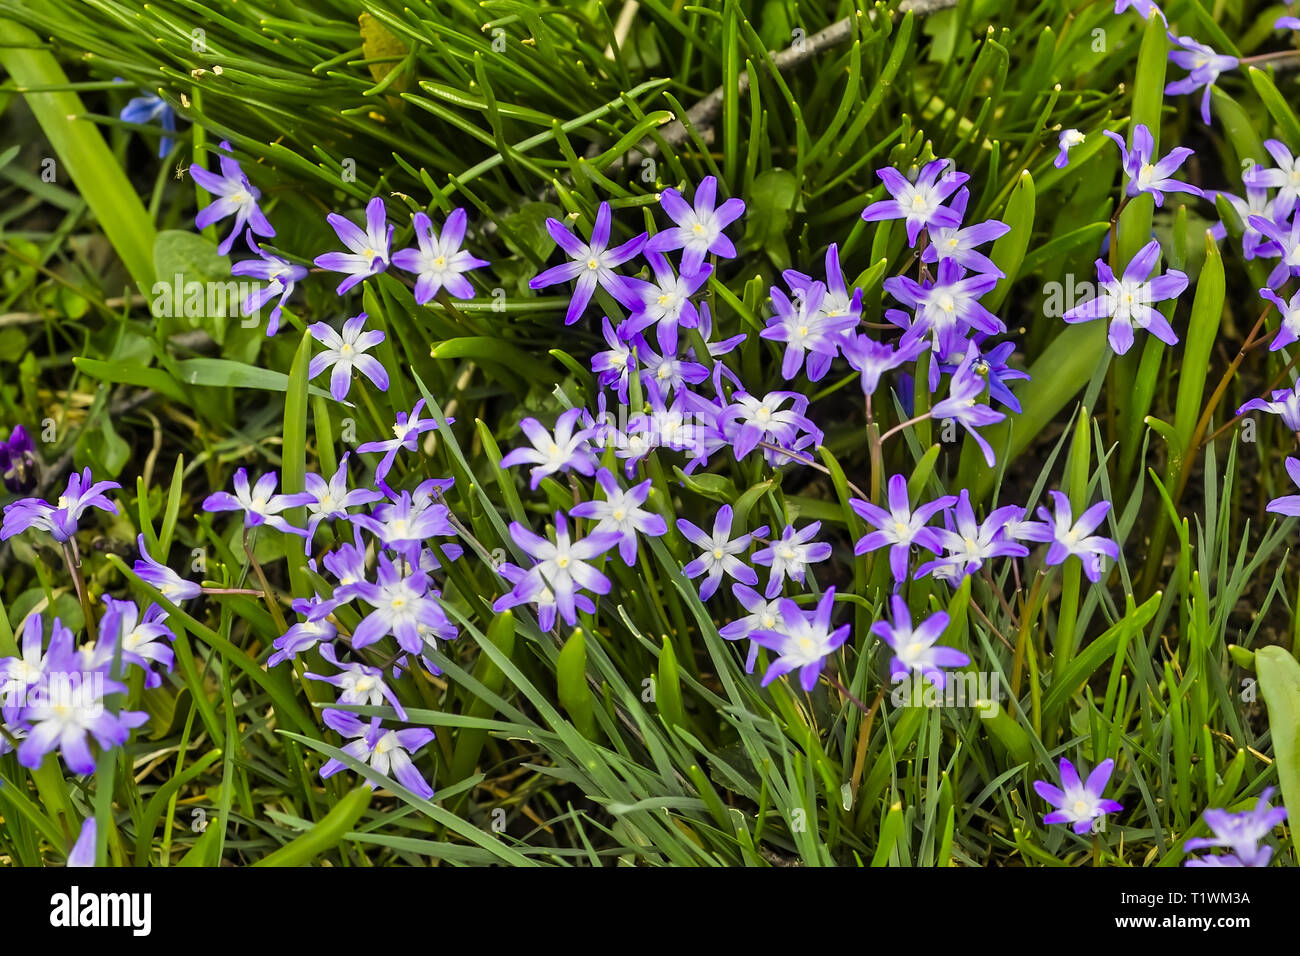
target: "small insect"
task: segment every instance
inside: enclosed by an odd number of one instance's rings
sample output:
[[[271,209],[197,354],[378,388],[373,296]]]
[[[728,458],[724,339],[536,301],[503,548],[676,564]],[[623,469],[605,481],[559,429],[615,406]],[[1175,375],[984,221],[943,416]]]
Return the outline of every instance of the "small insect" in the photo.
[[[183,180],[189,168],[182,164],[177,164],[175,171],[175,180],[179,181]]]

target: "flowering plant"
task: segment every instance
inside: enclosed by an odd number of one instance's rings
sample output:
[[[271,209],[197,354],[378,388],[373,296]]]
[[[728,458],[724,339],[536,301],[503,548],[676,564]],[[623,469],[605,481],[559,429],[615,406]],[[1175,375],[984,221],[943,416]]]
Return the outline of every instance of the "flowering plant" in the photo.
[[[0,857],[26,864],[534,864],[1297,865],[1287,821],[1300,806],[1294,544],[1300,485],[1300,122],[1295,113],[1295,17],[1130,0],[1080,5],[909,0],[848,9],[834,3],[414,4],[75,3],[5,4],[0,59],[41,131],[2,116],[11,137],[43,135],[59,170],[51,181],[7,151],[0,345]],[[174,823],[174,809],[204,809],[213,836]],[[57,59],[75,47],[77,80],[69,83]]]

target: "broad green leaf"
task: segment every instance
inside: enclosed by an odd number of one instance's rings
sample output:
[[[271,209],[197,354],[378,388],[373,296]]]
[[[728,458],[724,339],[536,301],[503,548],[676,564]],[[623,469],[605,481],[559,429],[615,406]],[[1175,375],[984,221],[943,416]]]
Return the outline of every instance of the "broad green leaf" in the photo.
[[[596,738],[596,726],[591,692],[586,682],[586,668],[587,656],[583,631],[579,628],[574,630],[563,646],[556,664],[556,673],[559,700],[580,733],[590,740]]]
[[[1274,753],[1283,797],[1290,818],[1295,819],[1300,812],[1300,663],[1283,648],[1275,645],[1261,647],[1254,655],[1261,693],[1267,706]]]
[[[368,807],[374,791],[366,785],[360,785],[336,802],[327,814],[308,830],[277,850],[254,862],[253,866],[295,867],[311,863],[344,839]]]

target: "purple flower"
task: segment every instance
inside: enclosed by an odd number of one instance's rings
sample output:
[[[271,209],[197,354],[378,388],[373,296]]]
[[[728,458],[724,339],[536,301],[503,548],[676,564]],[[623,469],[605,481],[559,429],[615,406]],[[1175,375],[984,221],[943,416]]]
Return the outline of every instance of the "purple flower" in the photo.
[[[637,533],[656,538],[666,533],[667,525],[663,517],[640,507],[648,497],[652,482],[647,479],[627,490],[621,489],[614,475],[608,469],[602,468],[596,474],[596,480],[605,492],[605,499],[583,502],[571,509],[570,516],[598,520],[592,533],[613,532],[619,536],[618,548],[624,564],[630,567],[635,565],[637,554]]]
[[[378,491],[363,488],[349,489],[347,468],[349,453],[345,453],[340,461],[335,473],[328,481],[314,473],[306,473],[304,483],[309,500],[305,502],[308,514],[305,542],[306,551],[310,553],[312,540],[320,523],[326,520],[345,519],[349,517],[348,508],[362,506],[382,499],[383,495]]]
[[[120,484],[110,481],[92,482],[91,471],[87,466],[81,474],[74,472],[70,477],[65,491],[53,506],[38,498],[21,499],[5,507],[3,523],[0,527],[0,541],[29,528],[49,532],[55,540],[61,543],[69,540],[76,534],[78,521],[87,509],[93,507],[117,515],[117,508],[102,492],[112,489],[120,489]]]
[[[734,245],[723,233],[724,229],[742,215],[746,204],[739,198],[728,199],[715,209],[717,178],[709,175],[701,181],[695,193],[693,207],[689,205],[676,189],[665,189],[660,195],[660,204],[677,226],[660,231],[645,244],[646,252],[664,252],[682,248],[681,272],[691,276],[700,270],[706,255],[713,254],[732,259],[737,254]]]
[[[1050,491],[1056,509],[1054,518],[1042,505],[1036,510],[1041,522],[1028,522],[1021,528],[1020,537],[1025,540],[1051,542],[1046,558],[1047,565],[1060,565],[1071,555],[1078,557],[1082,563],[1085,575],[1094,583],[1100,581],[1102,569],[1102,556],[1118,561],[1119,550],[1114,540],[1091,534],[1101,523],[1112,506],[1110,502],[1102,501],[1085,510],[1076,523],[1073,519],[1070,501],[1066,495],[1058,491]]]
[[[1248,221],[1250,225],[1276,243],[1281,260],[1266,279],[1266,285],[1272,289],[1277,289],[1292,276],[1300,276],[1300,214],[1294,217],[1289,227],[1261,216],[1251,215]],[[1263,255],[1272,255],[1271,246],[1268,251],[1260,250]]]
[[[437,554],[434,548],[423,547],[420,552],[418,566],[423,570],[430,573],[444,569],[443,558],[448,562],[454,562],[464,555],[464,548],[459,545],[449,542],[443,543],[439,542]]]
[[[990,406],[979,404],[977,400],[984,390],[986,383],[985,379],[975,371],[975,363],[979,356],[978,349],[973,347],[953,373],[949,382],[949,397],[934,404],[931,410],[932,417],[937,420],[952,419],[965,428],[980,448],[988,465],[992,467],[996,461],[992,448],[976,429],[1002,420],[1007,416],[1003,413],[992,410]]]
[[[770,290],[775,312],[760,334],[761,338],[786,343],[781,370],[782,377],[787,380],[795,378],[807,358],[806,373],[810,381],[818,381],[825,375],[838,352],[845,332],[856,327],[860,319],[847,313],[832,318],[823,308],[827,287],[822,282],[813,282],[807,286],[797,286],[793,303],[777,286]]]
[[[1097,296],[1066,312],[1062,318],[1068,323],[1078,323],[1100,318],[1110,318],[1108,339],[1115,354],[1125,354],[1132,346],[1134,340],[1133,327],[1145,329],[1167,344],[1177,344],[1178,337],[1162,314],[1152,307],[1153,303],[1176,298],[1187,288],[1188,278],[1183,272],[1171,269],[1166,274],[1150,277],[1161,255],[1158,240],[1152,240],[1136,254],[1118,280],[1104,260],[1098,259],[1095,264],[1101,289]]]
[[[1188,37],[1175,37],[1171,35],[1172,40],[1185,49],[1170,51],[1169,56],[1170,61],[1188,71],[1188,76],[1168,84],[1164,92],[1169,95],[1180,95],[1189,94],[1200,88],[1204,89],[1201,104],[1201,114],[1204,124],[1209,125],[1211,121],[1210,111],[1211,91],[1220,73],[1238,68],[1238,61],[1236,57],[1216,53],[1213,49]]]
[[[712,273],[712,265],[703,265],[694,273],[675,274],[666,257],[660,253],[649,251],[646,255],[655,276],[654,282],[640,282],[641,308],[628,323],[630,334],[655,325],[658,344],[665,353],[673,353],[677,349],[679,325],[684,328],[697,328],[699,323],[699,310],[691,298]]]
[[[1259,189],[1275,188],[1279,191],[1274,199],[1272,211],[1251,210],[1267,219],[1283,222],[1291,215],[1300,199],[1300,159],[1294,156],[1285,144],[1275,139],[1264,140],[1264,146],[1277,164],[1275,168],[1267,168],[1257,165],[1243,174],[1243,180],[1247,186]]]
[[[130,99],[119,114],[119,119],[126,123],[145,125],[151,124],[156,120],[164,132],[159,145],[158,158],[164,158],[170,150],[174,142],[170,134],[176,133],[176,118],[174,110],[161,96],[153,94],[146,94]]]
[[[1029,373],[1010,367],[1005,360],[1015,351],[1015,344],[1009,341],[1001,343],[989,352],[981,353],[977,342],[985,336],[978,336],[969,343],[968,352],[973,349],[976,353],[972,367],[973,371],[987,381],[990,397],[1019,414],[1022,410],[1019,402],[1006,384],[1010,380],[1030,379]],[[941,371],[951,373],[956,372],[957,366],[941,365]]]
[[[421,412],[425,405],[424,399],[419,399],[409,415],[404,412],[398,412],[393,427],[394,438],[364,443],[357,448],[358,452],[383,451],[383,457],[376,467],[375,476],[376,483],[382,483],[391,469],[398,451],[404,449],[411,451],[416,451],[418,436],[430,430],[438,428],[440,424],[436,418],[421,418]],[[454,419],[448,418],[445,423],[450,424]]]
[[[846,316],[852,317],[857,323],[861,318],[862,289],[854,288],[850,294],[839,260],[837,243],[830,243],[825,258],[826,282],[820,308],[827,318],[836,319]],[[783,278],[795,293],[805,296],[815,283],[811,277],[792,269],[783,271]]]
[[[366,579],[366,548],[360,528],[353,526],[353,543],[342,543],[338,548],[324,555],[321,562],[338,583],[334,593],[334,598],[342,603],[351,599],[350,590],[352,586]]]
[[[942,206],[943,202],[969,179],[969,174],[955,171],[944,172],[953,161],[949,159],[936,159],[922,167],[913,183],[895,168],[887,167],[876,171],[892,198],[871,204],[861,214],[865,221],[905,219],[909,245],[915,247],[921,229],[958,228],[961,224],[961,216],[953,210]]]
[[[399,700],[384,680],[384,672],[379,668],[371,667],[359,662],[341,663],[332,643],[325,643],[320,646],[320,653],[323,658],[341,672],[333,676],[324,676],[308,672],[304,673],[304,677],[329,683],[341,690],[336,703],[347,705],[382,706],[386,700],[394,709],[399,720],[407,720],[407,715]],[[353,716],[347,712],[332,708],[325,708],[322,713],[323,721],[330,727],[341,732],[339,724],[346,728],[347,722],[338,718]]]
[[[655,447],[679,451],[702,451],[701,425],[691,419],[687,402],[694,397],[694,393],[681,390],[669,405],[665,402],[655,382],[652,378],[645,382],[646,402],[650,408],[650,412],[634,416],[627,421],[627,434],[618,434],[616,429],[603,435],[606,444],[614,444],[617,456],[627,460],[629,478],[633,464]]]
[[[246,276],[266,281],[267,285],[261,287],[249,294],[242,304],[242,311],[246,317],[259,311],[271,299],[279,295],[279,300],[268,316],[267,335],[272,337],[278,331],[279,319],[285,302],[294,289],[296,282],[309,275],[306,267],[294,264],[277,255],[266,251],[257,244],[250,228],[246,235],[247,245],[261,258],[240,261],[232,266],[232,275]]]
[[[677,529],[692,543],[703,550],[703,554],[686,565],[681,571],[685,577],[692,579],[704,573],[705,579],[700,588],[700,598],[707,601],[716,591],[725,573],[744,584],[752,586],[758,583],[758,574],[735,555],[745,552],[749,546],[753,534],[743,534],[731,539],[733,508],[729,505],[723,505],[716,514],[712,534],[707,533],[686,519],[677,519]],[[764,525],[754,533],[765,534],[767,529]]]
[[[804,613],[791,599],[782,599],[779,604],[782,622],[781,629],[761,629],[753,631],[749,636],[754,643],[774,651],[778,656],[769,665],[761,681],[761,686],[766,686],[778,677],[798,669],[801,687],[809,693],[813,690],[825,664],[825,659],[846,641],[851,627],[846,623],[832,630],[831,621],[835,589],[831,587],[824,592],[814,610]]]
[[[1123,808],[1120,803],[1101,797],[1113,773],[1114,763],[1112,759],[1103,760],[1088,776],[1085,782],[1081,782],[1078,772],[1068,759],[1061,758],[1059,766],[1060,788],[1041,780],[1035,781],[1033,785],[1036,792],[1056,809],[1042,817],[1045,824],[1071,823],[1075,833],[1081,835],[1089,831],[1093,820],[1107,813],[1121,812]]]
[[[45,680],[51,659],[58,662],[72,652],[75,636],[57,617],[52,620],[48,651],[43,649],[44,619],[40,613],[29,614],[22,626],[21,656],[0,658],[0,713],[5,723],[14,724],[27,701],[29,689],[40,686]]]
[[[507,562],[499,565],[496,571],[512,585],[512,589],[497,599],[492,608],[498,612],[527,603],[536,605],[539,629],[549,631],[555,627],[558,615],[558,603],[555,593],[534,569],[525,570]],[[595,613],[595,605],[590,598],[576,590],[573,594],[573,602],[576,610],[591,614]]]
[[[844,356],[850,366],[861,373],[861,385],[864,395],[873,395],[879,387],[881,377],[884,373],[916,360],[927,348],[927,344],[922,338],[914,337],[909,340],[899,342],[897,346],[877,341],[864,334],[846,335],[841,347]]]
[[[388,373],[377,359],[364,353],[385,340],[385,333],[378,330],[364,330],[368,315],[364,312],[345,321],[341,334],[323,322],[314,323],[307,328],[312,337],[326,346],[325,350],[312,357],[308,372],[309,378],[315,378],[331,367],[330,392],[335,400],[343,402],[349,392],[353,368],[361,372],[381,391],[386,391],[389,384]]]
[[[1278,332],[1269,347],[1272,352],[1300,340],[1300,292],[1293,294],[1289,301],[1277,296],[1272,290],[1265,288],[1259,290],[1260,296],[1274,304],[1278,309],[1281,322]]]
[[[203,510],[211,512],[222,511],[245,511],[245,527],[250,528],[265,524],[283,532],[306,535],[307,531],[289,525],[279,514],[286,509],[301,506],[313,500],[309,493],[279,494],[274,493],[278,478],[274,471],[262,475],[250,490],[247,470],[241,466],[236,472],[233,479],[234,495],[224,492],[216,492],[208,496],[202,504]]]
[[[1289,516],[1300,516],[1300,495],[1289,495],[1270,500],[1266,507],[1267,512]],[[1300,459],[1288,457],[1285,463],[1286,470],[1294,483],[1300,486]]]
[[[1010,231],[1010,226],[998,220],[989,220],[966,227],[941,227],[931,230],[931,242],[921,254],[922,262],[933,263],[945,259],[951,259],[963,267],[978,273],[991,274],[1001,278],[1004,274],[991,259],[977,251],[977,247],[996,240]],[[954,197],[950,207],[953,212],[964,219],[970,195],[969,190],[963,187]]]
[[[596,467],[596,458],[590,447],[592,429],[575,427],[584,409],[572,408],[562,413],[557,419],[554,433],[548,432],[540,422],[532,418],[523,419],[519,425],[534,446],[516,448],[505,455],[500,462],[502,469],[528,463],[535,465],[530,472],[530,487],[535,490],[543,478],[555,473],[572,470],[586,476],[594,474]]]
[[[431,221],[425,213],[419,212],[412,217],[418,247],[400,250],[392,254],[392,265],[418,276],[414,292],[417,304],[423,305],[435,297],[444,286],[452,296],[461,299],[472,299],[475,294],[473,286],[462,274],[468,270],[489,265],[488,261],[474,257],[467,251],[460,249],[466,232],[467,217],[463,208],[456,208],[446,218],[441,238],[434,232]]]
[[[1283,29],[1300,30],[1300,17],[1285,16],[1278,19],[1274,25],[1274,29]]]
[[[1153,15],[1159,16],[1162,21],[1167,22],[1163,13],[1152,0],[1116,0],[1114,12],[1117,15],[1132,7],[1143,19],[1148,19]]]
[[[680,394],[673,404],[674,410],[682,410],[692,424],[687,428],[694,456],[683,471],[688,474],[707,464],[711,457],[725,448],[734,453],[734,435],[728,435],[727,408],[720,403],[697,393],[688,391]],[[796,404],[807,399],[803,395],[795,398]],[[715,366],[715,374],[723,367],[721,362]],[[733,398],[739,399],[741,392],[733,393]]]
[[[811,541],[820,529],[821,521],[814,521],[799,531],[792,525],[786,526],[778,540],[772,541],[768,547],[754,553],[752,559],[755,564],[770,567],[769,581],[765,593],[767,598],[775,598],[780,592],[786,576],[804,586],[808,565],[823,561],[830,557],[832,549],[830,543]]]
[[[1059,134],[1058,141],[1059,152],[1053,164],[1057,169],[1065,168],[1069,161],[1069,151],[1076,146],[1081,145],[1086,139],[1085,135],[1077,129],[1072,128],[1064,130]]]
[[[1157,206],[1163,205],[1164,192],[1181,192],[1200,197],[1204,193],[1195,186],[1170,178],[1194,151],[1185,147],[1174,148],[1165,158],[1156,160],[1153,155],[1155,147],[1151,131],[1143,124],[1139,124],[1134,128],[1132,136],[1133,144],[1131,149],[1127,149],[1122,138],[1112,131],[1104,130],[1102,134],[1115,141],[1121,152],[1123,169],[1128,179],[1126,190],[1128,196],[1134,197],[1142,193],[1148,193],[1152,195]]]
[[[620,400],[626,404],[629,400],[630,373],[634,363],[632,341],[635,331],[631,323],[626,320],[615,327],[608,317],[602,317],[602,332],[609,349],[595,354],[590,363],[591,370],[596,373],[599,385],[604,388],[614,388]]]
[[[327,216],[327,220],[343,243],[351,252],[330,252],[317,257],[313,262],[319,268],[344,274],[346,277],[337,288],[337,294],[342,295],[366,277],[384,272],[388,268],[392,236],[395,228],[387,223],[385,206],[381,197],[373,197],[366,206],[366,227],[364,231],[343,216],[332,213]]]
[[[915,310],[915,319],[906,336],[909,341],[928,335],[932,336],[936,344],[937,357],[941,359],[964,352],[968,331],[973,328],[988,334],[998,334],[1006,331],[1006,326],[977,300],[997,286],[998,276],[993,274],[965,275],[965,270],[954,259],[945,259],[939,262],[934,280],[922,285],[907,276],[892,277],[884,281],[884,288],[899,301]]]
[[[1276,202],[1268,197],[1268,190],[1247,174],[1242,175],[1247,185],[1245,199],[1224,191],[1206,192],[1206,198],[1214,201],[1220,196],[1231,205],[1243,224],[1241,243],[1244,258],[1252,259],[1258,256],[1271,257],[1279,254],[1278,246],[1251,223],[1252,218],[1257,217],[1270,221],[1275,219]],[[1217,240],[1226,237],[1226,227],[1220,221],[1210,230]]]
[[[936,644],[948,626],[949,616],[943,612],[936,612],[913,629],[911,613],[906,602],[896,594],[891,597],[893,622],[883,619],[872,624],[871,632],[882,639],[895,653],[890,662],[890,683],[898,683],[914,671],[930,681],[933,686],[941,689],[945,687],[946,675],[942,668],[964,667],[970,663],[969,656],[954,648]]]
[[[701,301],[698,306],[700,318],[699,325],[701,336],[707,344],[707,348],[710,356],[716,358],[729,353],[747,339],[747,333],[741,332],[725,340],[712,341],[713,326],[708,301]],[[723,363],[718,363],[717,369],[730,377],[730,372]]]
[[[414,497],[405,490],[399,495],[393,496],[392,502],[375,507],[372,515],[358,515],[353,518],[353,523],[368,530],[377,536],[383,546],[400,553],[414,564],[417,560],[424,541],[434,536],[455,535],[455,529],[448,520],[449,508],[427,496]]]
[[[267,667],[274,667],[287,660],[291,660],[320,643],[332,641],[337,636],[337,626],[327,617],[337,605],[337,601],[325,601],[317,594],[310,599],[296,598],[291,604],[291,609],[305,619],[290,626],[287,632],[273,641],[274,652],[267,660]]]
[[[749,637],[756,631],[769,631],[784,632],[785,627],[780,608],[782,599],[767,600],[757,591],[743,584],[737,583],[732,585],[732,593],[749,614],[720,628],[719,635],[727,640],[737,640]],[[752,673],[756,664],[759,644],[751,642],[746,664],[746,673]]]
[[[109,650],[120,643],[122,660],[146,671],[145,687],[155,688],[161,685],[161,676],[150,668],[151,663],[159,664],[169,673],[174,665],[174,653],[169,644],[175,640],[175,635],[164,623],[170,614],[152,602],[141,617],[137,603],[130,601],[118,601],[105,594],[103,598],[107,610],[100,623],[99,644]]]
[[[146,712],[123,711],[114,715],[104,702],[106,696],[126,693],[127,687],[98,673],[89,673],[82,669],[79,655],[69,643],[55,647],[52,641],[41,683],[27,692],[28,703],[17,717],[28,728],[17,749],[18,764],[30,769],[39,767],[48,753],[59,751],[68,769],[77,774],[94,773],[96,763],[89,746],[88,735],[105,750],[120,746],[128,740],[130,730],[147,722]]]
[[[639,374],[644,388],[653,383],[655,389],[662,398],[670,397],[674,389],[682,389],[688,385],[695,385],[707,380],[709,373],[704,365],[683,359],[669,353],[661,354],[655,352],[643,338],[637,338],[637,354],[644,365]]]
[[[256,235],[270,237],[275,236],[275,231],[258,206],[260,191],[250,183],[239,164],[230,155],[220,155],[219,160],[221,175],[216,175],[195,164],[188,167],[196,183],[212,195],[219,197],[198,213],[195,220],[196,227],[201,230],[232,215],[236,217],[232,230],[218,246],[218,253],[224,256],[229,252],[236,237],[244,232],[246,226]],[[226,154],[232,151],[230,142],[222,140],[219,147]]]
[[[1291,389],[1280,389],[1273,392],[1271,401],[1259,398],[1248,401],[1236,411],[1239,416],[1249,410],[1257,410],[1279,415],[1287,429],[1294,432],[1300,431],[1300,382]]]
[[[942,550],[942,539],[937,528],[925,527],[934,514],[952,506],[957,500],[956,496],[946,495],[912,510],[905,476],[896,473],[890,479],[888,485],[888,511],[862,499],[850,499],[850,507],[865,521],[877,530],[867,533],[855,543],[854,554],[861,555],[890,545],[890,565],[894,580],[900,584],[907,579],[910,549],[914,544],[937,554]]]
[[[95,818],[91,816],[86,818],[83,822],[77,839],[68,854],[66,861],[66,867],[94,867],[97,843],[97,824]]]
[[[1208,848],[1226,848],[1232,851],[1228,854],[1187,860],[1186,866],[1230,866],[1263,867],[1269,864],[1273,848],[1259,843],[1288,817],[1285,807],[1272,807],[1268,804],[1275,788],[1269,786],[1261,793],[1255,807],[1235,814],[1223,809],[1206,809],[1202,817],[1214,835],[1209,838],[1193,838],[1185,841],[1184,850]]]
[[[1272,170],[1258,164],[1241,175],[1248,186],[1278,190],[1277,201],[1277,214],[1280,221],[1290,215],[1300,197],[1300,162],[1281,139],[1264,139],[1264,147],[1277,165]]]
[[[429,590],[429,576],[418,568],[405,575],[402,568],[384,553],[378,557],[377,582],[360,581],[350,586],[349,595],[359,597],[373,608],[357,626],[352,636],[352,646],[358,650],[390,634],[394,636],[403,650],[416,655],[424,650],[420,625],[436,630],[446,627],[449,623],[443,610]]]
[[[546,219],[547,230],[571,261],[544,271],[530,280],[529,287],[535,290],[566,281],[577,280],[565,320],[567,326],[581,318],[598,284],[609,292],[620,302],[632,310],[640,307],[639,289],[633,280],[615,273],[613,269],[636,256],[646,242],[647,234],[643,233],[612,249],[608,248],[611,229],[611,211],[608,202],[602,202],[598,209],[590,240],[583,243],[558,220],[551,218]]]
[[[725,435],[731,442],[736,460],[742,460],[761,442],[793,449],[801,432],[812,433],[820,442],[821,432],[803,413],[809,403],[807,397],[795,391],[771,391],[760,398],[740,390],[732,394],[732,403],[721,413],[720,422]],[[778,462],[787,460],[789,456],[776,456]],[[791,408],[781,408],[787,402],[792,402]],[[770,461],[775,456],[767,449]]]
[[[335,719],[335,728],[345,737],[356,738],[341,748],[343,753],[368,765],[379,774],[392,777],[406,789],[423,799],[431,799],[435,793],[413,764],[411,756],[435,738],[434,732],[426,728],[413,728],[397,731],[382,727],[379,717],[373,717],[367,725],[353,716],[345,714]],[[321,768],[320,776],[327,778],[346,768],[345,763],[331,757]],[[366,786],[374,790],[378,784],[367,778]]]
[[[555,540],[551,541],[535,534],[517,522],[512,522],[509,530],[513,541],[538,562],[530,570],[518,578],[511,592],[499,599],[493,607],[497,611],[536,599],[540,595],[546,595],[545,604],[552,600],[566,624],[576,625],[577,592],[580,587],[599,595],[610,593],[610,580],[589,563],[620,542],[622,535],[619,531],[594,531],[577,542],[571,540],[565,516],[558,511],[555,515]]]
[[[946,553],[944,557],[919,568],[917,574],[918,578],[937,566],[946,564],[955,566],[963,576],[973,574],[990,558],[1001,556],[1025,557],[1029,550],[1014,540],[1007,530],[1008,522],[1018,522],[1024,515],[1024,509],[1014,505],[1003,506],[990,513],[982,523],[976,519],[968,490],[962,489],[954,509],[950,527],[939,531]]]
[[[32,490],[37,482],[36,470],[37,462],[34,445],[25,428],[21,425],[15,425],[7,440],[0,441],[0,476],[6,489],[12,493],[23,494]]]

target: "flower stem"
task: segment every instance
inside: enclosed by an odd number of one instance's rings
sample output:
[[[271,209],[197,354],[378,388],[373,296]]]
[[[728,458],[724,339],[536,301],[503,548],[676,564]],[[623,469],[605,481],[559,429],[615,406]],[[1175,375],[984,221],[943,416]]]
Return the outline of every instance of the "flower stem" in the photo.
[[[894,434],[909,426],[925,421],[931,417],[931,412],[928,410],[922,414],[900,423],[891,428],[880,437],[879,441],[881,445],[890,437]]]
[[[276,597],[263,570],[255,557],[249,538],[249,530],[246,525],[243,531],[243,542],[245,551],[251,566],[262,586],[262,594],[281,635],[287,633],[288,627]]]
[[[1300,50],[1290,50],[1278,51],[1241,58],[1238,62],[1239,66],[1244,65],[1251,65],[1282,60],[1292,59],[1300,57]]]
[[[62,548],[64,559],[73,580],[75,590],[83,612],[86,634],[89,635],[94,631],[95,619],[82,573],[79,557],[76,551],[75,543],[71,538],[62,542]]]
[[[870,465],[869,485],[871,494],[870,502],[880,504],[883,478],[883,444],[878,424],[874,420],[872,404],[872,397],[869,393],[865,399],[866,421],[866,428],[868,441]]]
[[[869,714],[872,711],[837,678],[824,672],[822,676],[831,686],[855,705],[865,714]]]

